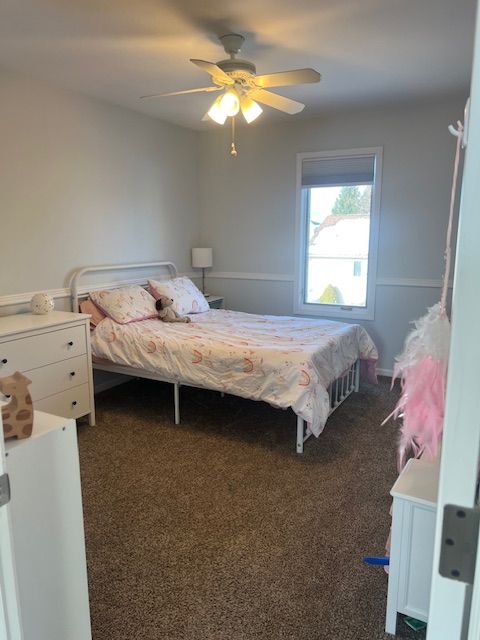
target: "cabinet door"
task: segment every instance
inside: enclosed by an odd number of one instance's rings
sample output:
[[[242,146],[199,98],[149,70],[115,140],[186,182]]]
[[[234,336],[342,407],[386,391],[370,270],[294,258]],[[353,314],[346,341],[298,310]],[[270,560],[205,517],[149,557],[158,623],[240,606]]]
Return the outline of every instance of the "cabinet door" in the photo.
[[[430,589],[433,561],[433,544],[435,532],[435,523],[436,511],[430,507],[414,503],[406,502],[404,516],[402,535],[402,565],[400,571],[398,611],[427,622],[429,605]]]
[[[14,555],[13,551],[10,512],[10,504],[0,507],[0,638],[7,640],[22,640],[22,636]],[[0,412],[0,476],[6,472],[6,461],[5,456],[2,417]]]
[[[32,437],[21,441],[8,441],[6,446],[12,497],[10,506],[15,558],[24,640],[91,640],[82,504],[76,429],[75,421],[36,412]]]

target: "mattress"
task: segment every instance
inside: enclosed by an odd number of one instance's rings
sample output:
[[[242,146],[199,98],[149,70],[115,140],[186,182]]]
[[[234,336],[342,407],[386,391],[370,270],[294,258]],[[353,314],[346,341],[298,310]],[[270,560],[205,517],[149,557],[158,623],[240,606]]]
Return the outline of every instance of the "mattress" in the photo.
[[[309,429],[317,436],[321,433],[329,414],[329,398],[327,389],[330,383],[347,371],[358,358],[372,362],[378,358],[376,347],[364,328],[358,325],[322,320],[283,316],[264,316],[226,310],[211,310],[204,313],[191,315],[191,323],[165,323],[157,318],[121,325],[108,318],[102,320],[92,334],[92,352],[95,358],[155,373],[163,379],[211,389],[251,399],[264,401],[275,407],[290,408],[307,422]]]

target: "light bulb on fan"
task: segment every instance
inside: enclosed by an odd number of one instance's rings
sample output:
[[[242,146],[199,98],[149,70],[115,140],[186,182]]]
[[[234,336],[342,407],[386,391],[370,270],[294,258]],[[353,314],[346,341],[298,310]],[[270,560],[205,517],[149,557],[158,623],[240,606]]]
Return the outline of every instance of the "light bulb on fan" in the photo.
[[[253,100],[247,95],[241,98],[241,107],[242,113],[247,123],[253,122],[264,110]]]
[[[225,116],[230,117],[237,115],[240,109],[240,101],[236,91],[231,89],[223,94],[220,99],[219,104],[219,109]]]
[[[219,96],[214,102],[209,110],[207,114],[212,120],[221,125],[224,124],[227,117],[222,111],[220,106],[220,102],[223,96]]]

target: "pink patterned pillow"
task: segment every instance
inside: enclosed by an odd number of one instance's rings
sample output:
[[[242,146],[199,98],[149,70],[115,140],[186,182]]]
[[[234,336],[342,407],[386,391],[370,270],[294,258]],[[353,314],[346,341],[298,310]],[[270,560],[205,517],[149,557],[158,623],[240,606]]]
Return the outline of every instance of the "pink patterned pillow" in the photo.
[[[172,308],[181,315],[204,312],[209,310],[209,305],[204,296],[191,280],[186,277],[178,277],[170,280],[162,281],[149,280],[148,283],[151,294],[157,299],[164,295],[174,300]]]
[[[155,299],[144,289],[141,286],[135,285],[116,289],[96,291],[90,293],[90,299],[109,317],[120,324],[126,324],[132,322],[150,318],[158,316],[155,307]]]
[[[80,312],[91,315],[90,322],[91,328],[95,328],[106,316],[91,300],[86,300],[80,303]]]

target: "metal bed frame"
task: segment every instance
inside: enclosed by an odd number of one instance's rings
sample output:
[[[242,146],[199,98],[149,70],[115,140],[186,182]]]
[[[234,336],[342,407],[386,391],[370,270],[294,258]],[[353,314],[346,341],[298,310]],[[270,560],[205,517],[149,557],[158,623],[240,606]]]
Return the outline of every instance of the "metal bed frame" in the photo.
[[[90,291],[98,290],[107,288],[112,289],[131,284],[137,284],[146,287],[148,278],[139,278],[101,284],[95,284],[79,287],[79,280],[88,273],[97,273],[117,271],[129,271],[138,269],[165,268],[171,279],[179,275],[175,264],[169,261],[156,261],[154,262],[111,265],[103,265],[84,267],[74,272],[70,281],[71,303],[72,311],[78,311],[81,300],[87,299]],[[169,383],[173,385],[174,399],[174,421],[176,425],[180,424],[180,386],[189,386],[211,390],[210,386],[192,385],[179,380],[168,379],[146,370],[104,361],[105,362],[93,362],[93,368],[99,370]],[[330,403],[328,417],[340,406],[350,394],[359,390],[359,360],[356,360],[346,373],[332,382],[328,388]],[[297,416],[296,445],[296,452],[302,454],[304,450],[304,443],[312,435],[302,417]]]

